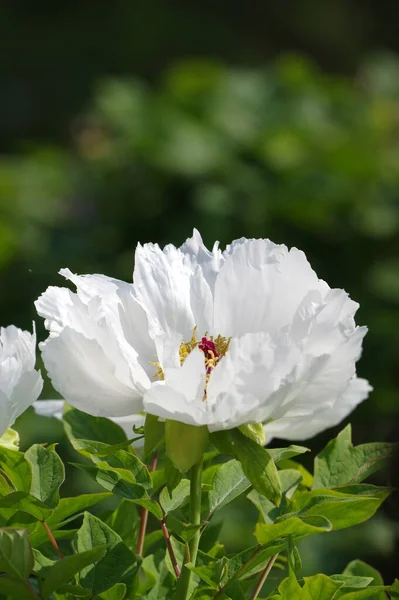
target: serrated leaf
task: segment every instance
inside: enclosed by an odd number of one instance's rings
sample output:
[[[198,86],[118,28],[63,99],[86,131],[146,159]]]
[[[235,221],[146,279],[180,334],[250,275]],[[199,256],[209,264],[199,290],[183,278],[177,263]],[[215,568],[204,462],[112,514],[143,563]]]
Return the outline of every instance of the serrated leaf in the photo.
[[[161,492],[159,497],[159,501],[164,511],[165,515],[175,510],[181,506],[189,495],[190,493],[190,481],[187,479],[182,479],[178,485],[177,485],[170,496],[169,492],[167,488],[168,487],[164,487]]]
[[[256,490],[278,505],[281,499],[281,491],[280,482],[275,464],[268,451],[246,436],[236,429],[232,429],[230,433],[232,439],[234,443],[234,450],[237,458],[241,464],[244,473]]]
[[[66,433],[70,440],[78,439],[104,442],[110,445],[119,444],[126,441],[127,437],[122,428],[112,421],[103,417],[95,417],[79,410],[65,403],[64,408],[63,420]]]
[[[240,462],[234,459],[225,463],[219,468],[214,477],[211,490],[208,497],[209,505],[209,509],[212,513],[221,508],[233,500],[250,487],[251,484],[245,475]]]
[[[10,574],[20,579],[26,579],[30,574],[33,568],[34,561],[32,552],[28,538],[28,533],[26,529],[8,528],[0,528],[0,570]]]
[[[99,546],[86,552],[82,552],[74,555],[68,556],[61,560],[56,562],[53,566],[48,569],[46,577],[41,585],[41,595],[43,599],[47,598],[63,584],[67,582],[77,573],[88,566],[100,560],[104,555],[106,551],[105,546]]]
[[[312,534],[330,531],[332,527],[328,520],[323,517],[289,517],[271,524],[257,523],[255,531],[255,536],[259,544],[264,545],[268,545],[282,538],[289,536],[296,538],[302,538]]]
[[[385,467],[392,458],[394,450],[397,444],[383,443],[370,443],[361,445],[354,447],[352,443],[351,427],[349,424],[335,439],[331,440],[320,454],[315,458],[315,467],[313,489],[324,488],[328,488],[350,483],[360,483],[373,473]]]
[[[96,547],[106,545],[107,549],[106,553],[101,557],[99,561],[81,571],[80,580],[81,585],[90,588],[94,594],[98,594],[107,590],[117,583],[120,583],[122,578],[126,571],[136,563],[136,557],[130,550],[123,541],[121,537],[102,521],[96,517],[86,512],[84,516],[83,523],[76,536],[76,545],[78,552],[84,552]]]
[[[15,491],[21,491],[28,492],[30,491],[31,477],[31,468],[23,453],[12,450],[2,447],[0,447],[0,470],[5,475],[7,479],[12,485]]]
[[[29,448],[25,454],[26,460],[30,463],[32,471],[32,477],[30,489],[30,493],[51,508],[55,508],[58,504],[59,500],[59,489],[65,479],[65,469],[62,461],[54,449],[45,447],[35,444]]]

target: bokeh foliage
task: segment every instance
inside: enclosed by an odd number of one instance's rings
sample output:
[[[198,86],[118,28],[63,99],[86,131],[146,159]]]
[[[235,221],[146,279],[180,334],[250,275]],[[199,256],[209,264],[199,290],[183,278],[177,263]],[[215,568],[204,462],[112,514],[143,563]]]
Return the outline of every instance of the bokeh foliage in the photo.
[[[344,287],[361,306],[357,321],[370,327],[358,373],[367,377],[375,388],[370,400],[358,409],[353,417],[355,442],[394,438],[396,429],[399,328],[399,61],[392,56],[377,56],[363,65],[352,79],[324,73],[308,60],[288,54],[264,68],[233,68],[214,61],[181,62],[169,68],[154,86],[133,78],[106,79],[96,84],[90,104],[71,121],[71,138],[62,145],[27,144],[19,154],[9,154],[0,160],[0,277],[3,292],[0,297],[1,321],[27,327],[34,316],[32,301],[50,284],[63,284],[56,272],[65,265],[80,273],[97,271],[130,281],[133,263],[133,249],[138,240],[180,244],[196,226],[210,245],[217,238],[223,245],[236,237],[266,237],[304,250],[319,276],[332,286]],[[313,443],[320,448],[329,434]],[[54,395],[48,385],[46,396]],[[361,545],[365,538],[357,532]]]

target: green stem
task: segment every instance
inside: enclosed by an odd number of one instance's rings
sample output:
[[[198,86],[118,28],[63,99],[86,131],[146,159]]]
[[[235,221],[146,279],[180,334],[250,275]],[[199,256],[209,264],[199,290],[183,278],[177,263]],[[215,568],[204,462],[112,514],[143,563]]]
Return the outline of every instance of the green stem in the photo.
[[[194,525],[200,525],[201,521],[201,505],[202,483],[202,477],[203,459],[192,467],[190,473],[190,523]],[[186,600],[187,598],[191,575],[191,571],[183,565],[182,571],[178,581],[176,592],[176,600]],[[201,533],[199,527],[189,543],[189,554],[185,563],[188,562],[195,566]]]

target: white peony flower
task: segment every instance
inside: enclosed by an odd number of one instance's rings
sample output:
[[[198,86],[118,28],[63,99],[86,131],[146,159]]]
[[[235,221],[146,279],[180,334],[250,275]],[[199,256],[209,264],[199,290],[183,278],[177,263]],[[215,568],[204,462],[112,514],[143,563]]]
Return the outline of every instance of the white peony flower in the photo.
[[[17,417],[23,413],[38,397],[42,391],[43,382],[40,372],[35,370],[36,352],[36,334],[24,331],[14,326],[0,328],[0,436],[13,424]]]
[[[368,329],[355,325],[354,315],[358,307],[343,290],[332,289],[313,272],[303,252],[265,240],[236,240],[222,252],[216,243],[211,252],[206,249],[198,232],[180,248],[169,245],[162,250],[155,244],[137,245],[133,285],[99,275],[76,276],[65,268],[60,272],[77,286],[77,294],[65,288],[50,287],[36,302],[38,313],[46,319],[45,325],[51,334],[41,347],[45,364],[55,388],[74,406],[95,415],[126,416],[142,410],[160,417],[197,426],[208,426],[210,431],[229,429],[247,423],[266,423],[267,434],[292,439],[304,439],[338,423],[359,403],[366,398],[371,388],[366,381],[356,377],[355,364],[361,353],[362,339]]]
[[[32,404],[36,413],[40,416],[51,417],[62,420],[64,405],[64,400],[38,400]],[[121,417],[109,417],[112,421],[121,427],[124,431],[128,439],[134,438],[133,426],[138,427],[136,428],[143,426],[145,421],[145,415],[141,414],[132,415]],[[139,438],[136,443],[134,441],[135,446],[139,446],[143,445],[143,439]]]

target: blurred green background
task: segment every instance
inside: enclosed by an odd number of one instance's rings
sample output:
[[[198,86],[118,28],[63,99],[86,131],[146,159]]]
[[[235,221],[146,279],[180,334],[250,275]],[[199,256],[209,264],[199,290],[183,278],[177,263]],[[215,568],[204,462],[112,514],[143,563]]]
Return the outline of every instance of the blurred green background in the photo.
[[[352,416],[355,443],[398,438],[399,286],[399,71],[398,4],[385,0],[347,3],[343,0],[283,2],[193,2],[72,1],[62,4],[43,1],[16,0],[0,5],[0,322],[30,328],[35,315],[32,302],[49,284],[64,284],[56,272],[64,265],[79,273],[101,272],[130,281],[136,241],[181,244],[196,226],[210,246],[217,238],[223,245],[237,237],[264,237],[303,249],[320,277],[333,286],[345,288],[360,305],[357,321],[370,327],[358,373],[368,378],[376,390]],[[305,572],[337,571],[357,555],[379,567],[389,583],[397,573],[398,536],[397,507],[391,499],[377,518],[350,531],[313,539],[303,548]],[[28,413],[19,422],[24,447],[35,441],[63,439],[60,425]],[[249,524],[243,521],[243,535],[232,538],[226,525],[223,538],[232,550],[250,540]],[[312,439],[310,446],[317,451],[339,428]],[[77,494],[82,481],[76,476],[65,490]],[[394,466],[380,483],[398,481]],[[48,382],[43,397],[55,397]],[[44,337],[43,325],[38,322],[39,339]],[[65,459],[70,451],[63,445]]]

